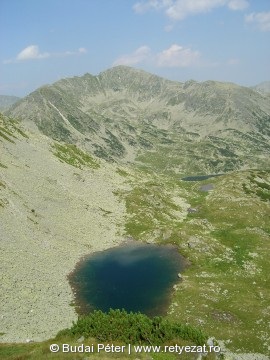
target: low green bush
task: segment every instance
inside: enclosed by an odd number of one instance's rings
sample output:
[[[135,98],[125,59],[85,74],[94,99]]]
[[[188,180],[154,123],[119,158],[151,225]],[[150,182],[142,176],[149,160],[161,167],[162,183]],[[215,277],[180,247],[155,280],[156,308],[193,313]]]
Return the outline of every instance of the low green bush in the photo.
[[[140,313],[127,312],[124,310],[115,309],[117,310],[110,309],[108,313],[97,310],[86,316],[81,316],[73,325],[70,329],[61,330],[56,337],[66,336],[83,337],[93,337],[102,342],[111,341],[117,341],[134,344],[151,344],[160,345],[173,340],[179,339],[184,340],[188,340],[197,345],[201,345],[205,344],[207,337],[201,330],[189,325],[181,324],[173,322],[158,316],[151,318],[144,314]]]

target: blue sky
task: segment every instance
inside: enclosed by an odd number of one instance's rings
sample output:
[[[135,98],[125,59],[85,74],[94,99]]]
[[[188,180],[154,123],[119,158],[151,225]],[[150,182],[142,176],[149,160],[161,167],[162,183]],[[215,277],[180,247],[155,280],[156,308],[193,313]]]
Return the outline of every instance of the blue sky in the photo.
[[[88,72],[95,75],[113,66],[120,64],[136,67],[167,78],[183,82],[192,79],[199,81],[209,80],[228,81],[247,86],[270,80],[270,0],[45,0],[0,0],[0,94],[24,96],[42,85],[54,82],[64,77],[79,76]]]

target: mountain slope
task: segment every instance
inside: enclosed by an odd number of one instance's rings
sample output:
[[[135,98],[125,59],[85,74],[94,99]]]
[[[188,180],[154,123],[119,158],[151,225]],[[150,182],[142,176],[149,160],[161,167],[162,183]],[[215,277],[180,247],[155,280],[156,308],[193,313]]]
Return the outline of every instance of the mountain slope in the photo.
[[[185,84],[167,80],[145,72],[124,66],[119,66],[103,72],[97,76],[87,75],[61,80],[51,85],[42,87],[20,101],[8,110],[7,114],[20,119],[31,127],[35,126],[44,134],[56,140],[80,145],[89,152],[110,161],[145,161],[158,171],[164,171],[163,161],[166,161],[166,171],[183,174],[198,172],[202,173],[221,172],[250,167],[270,166],[269,158],[270,122],[270,105],[266,98],[257,92],[234,84],[209,81],[201,83],[190,81]],[[190,159],[197,159],[196,164],[191,164]],[[151,161],[151,156],[157,160]]]
[[[61,328],[69,327],[76,318],[72,291],[67,279],[68,274],[83,256],[117,245],[128,239],[176,246],[191,265],[183,272],[181,281],[177,278],[167,316],[170,319],[200,327],[208,334],[224,341],[232,351],[269,353],[268,325],[269,311],[269,227],[270,171],[243,171],[228,174],[200,182],[181,181],[175,177],[154,172],[150,168],[140,169],[133,164],[124,166],[109,163],[85,153],[78,145],[60,143],[9,118],[0,116],[0,242],[0,268],[2,275],[0,298],[0,342],[24,342],[28,339],[36,341],[53,337]],[[41,346],[47,350],[32,358],[42,358],[47,356],[48,345],[52,340],[45,343],[24,344],[24,353],[28,347],[30,353]],[[11,349],[17,348],[21,357],[21,345],[3,345],[4,355],[13,353]],[[235,359],[251,358],[252,354],[244,355],[227,354]],[[256,354],[252,358],[263,359],[268,357]]]
[[[58,331],[70,325],[76,318],[75,310],[72,306],[72,291],[66,277],[74,268],[78,260],[84,255],[111,247],[123,241],[122,232],[125,213],[125,204],[114,195],[114,191],[126,188],[121,177],[110,164],[103,162],[98,167],[79,162],[71,162],[69,158],[60,156],[68,154],[60,148],[52,148],[50,139],[41,134],[32,134],[13,120],[0,115],[0,256],[0,271],[2,275],[0,287],[0,310],[1,316],[0,333],[0,342],[25,342],[28,338],[36,341],[50,337]],[[78,161],[82,160],[72,151],[71,155]],[[77,154],[82,154],[77,147]]]
[[[270,94],[270,81],[266,81],[261,83],[253,87],[252,88],[257,91],[263,94]]]
[[[3,111],[7,109],[12,105],[17,102],[20,98],[15,96],[4,95],[0,95],[0,111]]]

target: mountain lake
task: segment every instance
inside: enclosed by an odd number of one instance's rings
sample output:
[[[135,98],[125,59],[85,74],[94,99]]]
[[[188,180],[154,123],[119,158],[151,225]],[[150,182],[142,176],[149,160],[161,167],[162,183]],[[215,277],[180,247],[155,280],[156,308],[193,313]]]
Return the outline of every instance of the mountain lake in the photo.
[[[126,311],[141,312],[151,316],[161,315],[165,314],[168,308],[173,290],[173,285],[181,281],[179,274],[183,271],[187,263],[174,246],[168,245],[137,244],[132,242],[132,244],[128,244],[92,254],[83,258],[76,266],[74,270],[69,276],[69,281],[74,293],[76,310],[80,314],[86,314],[94,310],[108,311],[110,308],[115,309],[125,309]]]
[[[186,181],[201,181],[209,179],[209,178],[216,177],[224,175],[225,174],[212,174],[210,175],[199,175],[189,176],[182,178],[181,179],[181,180]]]

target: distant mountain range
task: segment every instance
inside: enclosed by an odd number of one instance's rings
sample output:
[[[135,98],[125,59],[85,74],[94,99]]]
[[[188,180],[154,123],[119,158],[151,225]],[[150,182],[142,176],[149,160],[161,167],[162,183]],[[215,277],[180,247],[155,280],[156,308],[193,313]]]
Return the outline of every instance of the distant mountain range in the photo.
[[[253,89],[263,94],[270,94],[270,81],[266,81],[264,82],[263,82],[253,87]]]
[[[15,96],[4,95],[0,95],[0,111],[3,111],[7,109],[12,105],[17,102],[20,98]]]
[[[270,166],[270,151],[269,147],[270,133],[270,101],[253,89],[229,83],[210,81],[200,83],[193,81],[183,83],[167,80],[143,71],[124,66],[118,66],[101,73],[97,76],[86,74],[81,77],[63,79],[51,85],[43,86],[14,104],[7,112],[9,116],[21,119],[27,126],[36,126],[40,132],[55,140],[79,145],[88,152],[110,161],[140,163],[156,170],[183,174],[204,173],[217,173],[246,168]]]

